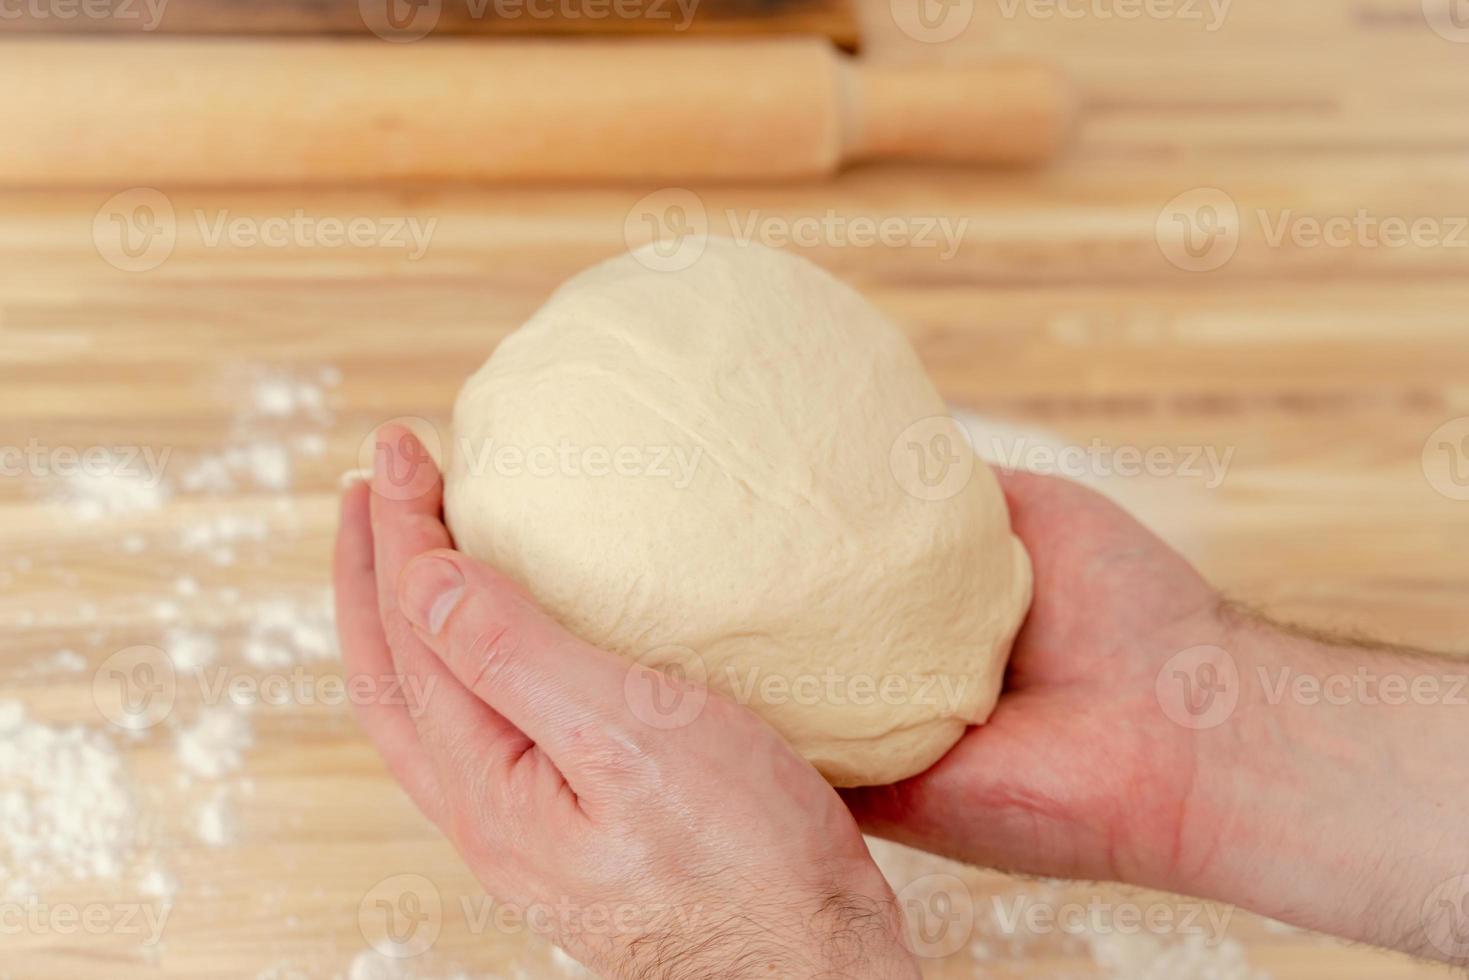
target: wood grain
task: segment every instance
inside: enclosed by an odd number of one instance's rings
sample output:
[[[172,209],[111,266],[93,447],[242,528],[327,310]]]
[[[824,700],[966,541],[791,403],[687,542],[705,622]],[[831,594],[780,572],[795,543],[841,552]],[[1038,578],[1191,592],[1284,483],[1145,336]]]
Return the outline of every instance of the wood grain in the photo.
[[[844,276],[903,324],[948,398],[987,416],[1073,442],[1234,450],[1224,482],[1116,480],[1105,485],[1231,592],[1286,618],[1449,650],[1469,636],[1469,504],[1450,497],[1429,435],[1469,413],[1469,251],[1455,246],[1272,245],[1258,217],[1369,215],[1450,222],[1469,213],[1467,48],[1430,31],[1416,3],[1282,2],[1234,7],[1216,32],[1189,21],[1011,17],[985,6],[958,41],[928,45],[892,27],[886,2],[862,7],[872,51],[885,58],[958,59],[993,53],[1046,54],[1082,78],[1091,112],[1071,157],[1048,172],[1015,175],[901,166],[862,168],[828,184],[687,186],[714,231],[759,227],[767,241],[808,219],[898,219],[909,244],[859,246],[827,232],[796,249]],[[0,195],[0,442],[173,447],[180,465],[238,439],[239,398],[254,366],[296,373],[339,367],[322,455],[298,458],[290,490],[178,495],[162,510],[79,524],[39,479],[0,480],[0,684],[41,718],[99,726],[89,672],[121,646],[165,642],[156,603],[173,596],[182,622],[215,631],[233,657],[261,598],[320,594],[334,522],[335,480],[377,421],[412,414],[443,424],[460,380],[569,273],[625,247],[630,219],[667,219],[665,188],[643,185],[613,188],[201,191],[163,188],[177,217],[177,245],[157,268],[130,273],[108,264],[93,237],[94,219],[112,192]],[[193,839],[189,815],[209,786],[177,787],[171,729],[124,746],[131,779],[146,791],[155,847],[180,884],[164,947],[144,951],[131,936],[8,935],[4,968],[19,977],[339,977],[366,944],[357,909],[374,884],[408,870],[431,878],[448,907],[441,937],[414,976],[552,975],[544,946],[519,932],[476,931],[459,903],[479,895],[455,855],[412,810],[343,709],[301,706],[257,712],[243,772],[253,788],[230,784],[236,841],[213,849]],[[1419,963],[1275,929],[1239,912],[1227,930],[1255,968],[1281,980],[1379,980],[1450,975]],[[224,214],[258,223],[300,211],[315,217],[437,220],[427,252],[415,261],[397,248],[210,246],[199,231]],[[1212,272],[1182,271],[1162,251],[1154,230],[1169,201],[1199,187],[1225,190],[1243,216],[1237,253]],[[996,937],[989,919],[976,935],[989,957],[930,964],[932,978],[1103,976],[1086,947],[1059,936]],[[216,514],[255,515],[271,530],[230,565],[213,565],[178,544],[178,529]],[[57,884],[47,901],[138,900],[133,877],[111,886]],[[953,255],[913,242],[920,218],[965,222]],[[963,873],[981,907],[1035,885],[973,870]],[[35,674],[29,666],[65,647],[86,657],[83,674]],[[1155,898],[1078,884],[1049,897],[1152,903]],[[177,600],[174,582],[187,573],[202,585],[200,597]],[[131,533],[149,544],[139,555],[124,546]]]

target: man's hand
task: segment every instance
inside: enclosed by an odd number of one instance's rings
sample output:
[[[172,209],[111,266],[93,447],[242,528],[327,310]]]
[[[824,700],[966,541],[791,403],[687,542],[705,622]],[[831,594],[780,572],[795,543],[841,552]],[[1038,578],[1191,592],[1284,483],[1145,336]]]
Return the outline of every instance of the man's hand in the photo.
[[[345,494],[335,570],[338,620],[346,666],[352,677],[400,677],[425,697],[415,705],[360,704],[358,715],[392,770],[425,814],[451,839],[489,893],[523,909],[572,955],[607,976],[627,978],[918,978],[917,966],[901,942],[901,915],[847,808],[819,774],[749,710],[588,645],[559,627],[517,584],[454,550],[440,515],[442,485],[437,471],[411,433],[394,427],[380,433],[373,486],[356,485]],[[703,705],[671,726],[638,706],[692,699]]]
[[[1014,648],[1006,688],[991,719],[968,734],[931,770],[894,786],[847,791],[848,802],[869,831],[975,863],[1050,876],[1111,880],[1224,901],[1307,928],[1460,964],[1469,962],[1469,809],[1463,791],[1463,746],[1469,739],[1469,670],[1462,661],[1378,644],[1352,642],[1274,624],[1220,599],[1181,556],[1104,498],[1068,481],[1020,473],[1001,476],[1015,527],[1034,563],[1036,600]]]
[[[1193,733],[1172,723],[1159,708],[1154,689],[1159,670],[1180,650],[1216,640],[1218,596],[1184,559],[1103,496],[1066,480],[1024,473],[1000,473],[1015,532],[1028,548],[1035,571],[1034,602],[1013,650],[1004,693],[988,723],[974,728],[933,768],[898,785],[846,791],[847,801],[870,832],[981,865],[1047,876],[1115,880],[1169,886],[1192,858],[1179,848],[1199,761]]]

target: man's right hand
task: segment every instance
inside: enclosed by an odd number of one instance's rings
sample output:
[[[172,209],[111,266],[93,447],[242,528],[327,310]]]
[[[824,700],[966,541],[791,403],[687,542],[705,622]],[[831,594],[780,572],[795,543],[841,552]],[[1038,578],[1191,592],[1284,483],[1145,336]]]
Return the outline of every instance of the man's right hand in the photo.
[[[1224,901],[1304,927],[1451,962],[1469,963],[1469,805],[1463,747],[1469,741],[1468,664],[1416,651],[1346,642],[1273,624],[1222,600],[1185,559],[1104,497],[1068,481],[1023,473],[1001,474],[1015,528],[1034,561],[1036,599],[1014,649],[1005,688],[994,713],[927,772],[895,785],[847,791],[846,799],[867,831],[977,864],[1048,876],[1115,881]]]

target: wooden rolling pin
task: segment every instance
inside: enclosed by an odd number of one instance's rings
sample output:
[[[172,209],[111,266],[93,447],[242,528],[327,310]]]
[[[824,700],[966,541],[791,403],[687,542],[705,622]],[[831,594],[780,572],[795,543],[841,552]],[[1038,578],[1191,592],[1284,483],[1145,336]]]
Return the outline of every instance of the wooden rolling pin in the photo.
[[[878,64],[845,56],[824,39],[435,41],[396,45],[373,40],[59,39],[32,37],[0,41],[0,185],[276,184],[380,180],[535,180],[813,177],[858,160],[901,159],[1016,165],[1043,161],[1062,144],[1072,115],[1072,95],[1057,71],[1024,62],[948,67]]]
[[[402,0],[186,0],[176,3],[159,0],[114,1],[101,7],[107,16],[85,15],[85,10],[61,17],[60,5],[24,0],[0,2],[0,30],[7,34],[146,34],[292,36],[348,35],[366,37],[378,32],[423,31],[439,36],[603,36],[651,35],[686,39],[693,36],[808,35],[827,37],[843,49],[856,51],[861,43],[858,20],[850,0],[634,0],[615,9],[607,0],[426,0],[395,8]]]

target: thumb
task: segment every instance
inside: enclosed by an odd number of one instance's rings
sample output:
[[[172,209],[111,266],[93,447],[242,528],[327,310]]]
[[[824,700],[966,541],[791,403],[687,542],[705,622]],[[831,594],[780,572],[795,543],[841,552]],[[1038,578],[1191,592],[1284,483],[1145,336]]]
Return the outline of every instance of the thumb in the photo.
[[[433,550],[417,557],[404,568],[397,587],[399,608],[424,643],[447,665],[458,681],[540,746],[564,772],[575,768],[576,754],[587,751],[589,739],[611,738],[613,732],[626,727],[627,709],[623,691],[628,666],[621,658],[586,643],[562,627],[518,585],[498,571],[452,550]]]

